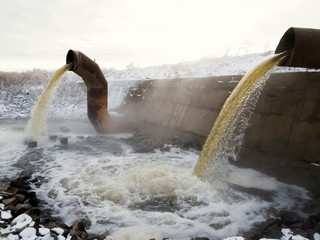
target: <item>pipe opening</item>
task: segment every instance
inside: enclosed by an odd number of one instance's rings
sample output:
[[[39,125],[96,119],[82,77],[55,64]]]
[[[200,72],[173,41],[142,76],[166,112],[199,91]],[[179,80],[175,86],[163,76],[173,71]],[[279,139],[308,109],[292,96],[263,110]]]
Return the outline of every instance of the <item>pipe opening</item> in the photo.
[[[281,39],[275,51],[275,53],[280,53],[285,51],[292,50],[294,46],[295,42],[295,33],[294,28],[289,28],[285,33]]]
[[[287,60],[280,66],[298,67],[311,68],[320,68],[320,30],[318,29],[300,28],[290,27],[285,33],[282,37],[275,51],[276,54],[282,52],[289,51],[289,56]]]
[[[69,50],[66,57],[66,64],[68,64],[72,63],[72,65],[70,69],[70,71],[73,71],[74,69],[74,61],[75,55],[74,57],[74,52],[73,50]]]

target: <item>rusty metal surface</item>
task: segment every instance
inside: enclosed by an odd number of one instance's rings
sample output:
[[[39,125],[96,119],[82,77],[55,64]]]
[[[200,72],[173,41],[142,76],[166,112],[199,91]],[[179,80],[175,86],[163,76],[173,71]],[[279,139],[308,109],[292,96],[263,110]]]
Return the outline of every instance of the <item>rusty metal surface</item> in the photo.
[[[108,94],[106,89],[102,88],[92,88],[87,90],[87,111],[88,117],[92,124],[95,128],[97,132],[101,133],[105,132],[105,123],[107,122],[109,115],[107,110],[108,102]]]
[[[278,53],[286,51],[290,52],[289,58],[281,65],[284,66],[296,67],[313,68],[320,68],[320,29],[300,28],[295,28],[293,27],[288,29],[281,39],[274,53]]]
[[[83,78],[84,81],[88,88],[108,88],[108,84],[100,68],[97,63],[92,60],[84,54],[82,52],[73,50],[69,50],[66,57],[66,64],[73,63],[71,70]]]
[[[97,63],[92,60],[81,52],[73,50],[69,50],[67,54],[66,61],[67,64],[73,63],[71,70],[80,76],[84,81],[87,87],[87,111],[88,117],[97,132],[102,133],[110,131],[110,117],[107,110],[108,106],[108,84],[102,72]]]

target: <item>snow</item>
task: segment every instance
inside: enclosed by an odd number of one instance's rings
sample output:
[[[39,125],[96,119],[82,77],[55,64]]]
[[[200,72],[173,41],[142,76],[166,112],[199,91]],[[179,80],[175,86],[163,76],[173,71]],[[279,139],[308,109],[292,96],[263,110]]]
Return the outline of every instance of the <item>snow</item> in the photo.
[[[6,240],[19,240],[20,239],[18,235],[10,234],[5,238],[1,238],[0,236],[0,240],[4,239],[3,240],[5,239]]]
[[[315,233],[313,237],[314,237],[314,240],[320,240],[320,234],[319,233]]]
[[[42,237],[38,237],[37,240],[54,240],[53,236],[52,238],[51,235],[47,234],[49,235],[46,235]]]
[[[59,228],[54,228],[50,230],[52,231],[58,234],[58,235],[62,235],[64,231],[63,229]]]
[[[33,222],[31,217],[29,215],[25,214],[22,214],[18,216],[12,221],[11,225],[13,226],[11,228],[17,231],[18,231],[28,226],[32,225]]]
[[[7,220],[12,218],[11,211],[9,210],[5,211],[2,211],[1,214],[1,219]]]
[[[42,236],[46,236],[44,235],[50,234],[50,229],[46,228],[39,228],[39,234]]]
[[[289,229],[282,229],[283,237],[279,240],[308,240],[308,239],[303,237],[299,235],[293,235],[293,232]]]
[[[234,75],[243,75],[247,72],[254,66],[273,54],[272,52],[263,53],[239,56],[229,56],[217,58],[215,57],[207,57],[194,61],[185,62],[140,68],[131,66],[124,70],[101,69],[108,82],[108,104],[109,110],[117,109],[123,102],[129,88],[132,88],[142,80],[155,79],[199,78],[204,77]],[[5,80],[0,83],[0,119],[24,119],[30,117],[30,110],[39,96],[54,74],[54,72],[49,72],[41,70],[35,70],[30,72],[20,73],[10,73],[0,72],[0,77]],[[67,72],[62,77],[59,88],[56,95],[51,108],[50,117],[57,119],[87,119],[86,108],[87,110],[86,93],[86,88],[84,83],[80,77],[72,72]],[[289,68],[278,68],[277,72],[288,71],[316,71],[299,68]]]
[[[26,228],[22,231],[21,231],[19,235],[25,240],[33,240],[37,238],[36,233],[36,229],[31,227],[27,227],[29,228]]]

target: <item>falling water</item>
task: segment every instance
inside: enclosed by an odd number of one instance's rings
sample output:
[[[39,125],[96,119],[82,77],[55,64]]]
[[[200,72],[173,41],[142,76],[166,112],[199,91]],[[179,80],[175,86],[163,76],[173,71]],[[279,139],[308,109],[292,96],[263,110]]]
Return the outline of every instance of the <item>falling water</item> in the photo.
[[[221,174],[224,163],[230,157],[235,158],[236,152],[242,144],[243,135],[250,116],[257,101],[264,84],[269,76],[272,69],[280,64],[287,58],[287,54],[285,52],[273,56],[267,59],[256,66],[243,77],[226,101],[222,108],[221,112],[217,118],[211,131],[200,154],[199,159],[194,169],[194,174],[202,179],[206,179],[215,178],[214,174]],[[215,177],[221,179],[219,175]]]
[[[42,141],[47,129],[47,124],[46,126],[48,115],[49,115],[50,105],[55,94],[58,86],[59,85],[59,81],[62,75],[71,68],[72,64],[68,64],[58,69],[54,76],[47,86],[43,91],[36,102],[31,111],[31,118],[27,125],[27,132],[29,136],[38,141]]]

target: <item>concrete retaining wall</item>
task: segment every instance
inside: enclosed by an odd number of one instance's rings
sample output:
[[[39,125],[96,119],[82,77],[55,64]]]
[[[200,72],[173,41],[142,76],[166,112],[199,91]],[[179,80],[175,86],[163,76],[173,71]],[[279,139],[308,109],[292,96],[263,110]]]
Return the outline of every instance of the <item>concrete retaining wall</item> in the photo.
[[[320,164],[320,72],[297,72],[295,73],[276,73],[271,75],[262,92],[245,134],[245,139],[239,157],[238,164],[247,167],[251,167],[275,176],[284,181],[301,185],[310,185],[310,178],[316,180],[318,185],[320,178],[319,174],[320,168],[315,165]],[[141,81],[138,86],[130,90],[126,100],[126,104],[121,106],[120,110],[125,116],[126,121],[130,122],[136,129],[162,138],[163,141],[173,137],[180,137],[202,146],[223,104],[242,76],[225,76],[221,77],[214,77],[193,79],[157,80]],[[297,180],[296,174],[302,174],[307,180]]]

